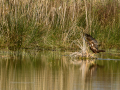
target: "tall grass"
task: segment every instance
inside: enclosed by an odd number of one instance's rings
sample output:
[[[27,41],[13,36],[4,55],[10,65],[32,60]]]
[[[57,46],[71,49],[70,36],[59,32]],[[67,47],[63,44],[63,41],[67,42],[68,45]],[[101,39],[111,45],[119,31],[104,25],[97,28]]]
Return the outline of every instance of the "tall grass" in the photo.
[[[22,48],[36,48],[40,49],[45,48],[49,49],[60,48],[62,49],[73,48],[73,49],[78,48],[77,45],[70,46],[74,41],[75,40],[80,39],[81,44],[82,42],[81,33],[86,32],[84,33],[89,33],[95,37],[99,41],[101,41],[102,46],[110,48],[115,47],[119,47],[119,37],[120,33],[118,33],[119,31],[120,20],[119,15],[120,15],[119,8],[120,7],[119,0],[110,0],[112,1],[106,0],[76,0],[78,1],[72,0],[0,0],[0,45],[11,50],[14,50]]]

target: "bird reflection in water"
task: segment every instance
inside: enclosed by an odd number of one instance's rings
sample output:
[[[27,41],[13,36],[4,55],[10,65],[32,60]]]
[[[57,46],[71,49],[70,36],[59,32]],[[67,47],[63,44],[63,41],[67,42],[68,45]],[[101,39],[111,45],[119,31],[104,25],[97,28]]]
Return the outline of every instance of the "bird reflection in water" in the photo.
[[[73,59],[75,60],[71,60],[71,63],[75,65],[79,65],[80,68],[79,68],[82,73],[82,77],[84,78],[89,75],[90,76],[94,75],[92,74],[96,72],[98,68],[102,68],[105,66],[97,64],[95,59],[89,60],[81,60]]]

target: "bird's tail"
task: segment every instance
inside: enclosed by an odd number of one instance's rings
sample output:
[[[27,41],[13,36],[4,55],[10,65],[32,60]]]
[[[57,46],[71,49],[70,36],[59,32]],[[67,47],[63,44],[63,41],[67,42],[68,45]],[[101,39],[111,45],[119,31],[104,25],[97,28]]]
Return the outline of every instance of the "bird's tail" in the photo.
[[[105,52],[105,50],[98,50],[98,54],[100,52]]]

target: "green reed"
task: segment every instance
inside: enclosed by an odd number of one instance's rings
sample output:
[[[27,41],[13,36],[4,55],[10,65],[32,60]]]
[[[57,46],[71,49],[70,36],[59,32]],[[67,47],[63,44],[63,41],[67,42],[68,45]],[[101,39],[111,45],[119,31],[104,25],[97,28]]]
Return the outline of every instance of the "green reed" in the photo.
[[[59,48],[66,49],[75,49],[80,48],[73,42],[76,40],[80,40],[81,45],[82,43],[82,36],[81,36],[83,32],[91,34],[94,37],[101,43],[102,47],[109,48],[115,47],[118,48],[119,46],[119,27],[120,23],[119,14],[120,16],[119,7],[120,7],[119,0],[110,0],[112,1],[107,0],[103,2],[102,0],[95,1],[87,0],[80,0],[76,1],[72,0],[67,1],[65,0],[38,0],[32,1],[24,0],[18,1],[20,0],[11,1],[13,0],[1,0],[0,7],[0,38],[0,45],[11,50],[14,50],[22,48],[31,48],[44,49],[42,48],[49,49],[55,49]]]

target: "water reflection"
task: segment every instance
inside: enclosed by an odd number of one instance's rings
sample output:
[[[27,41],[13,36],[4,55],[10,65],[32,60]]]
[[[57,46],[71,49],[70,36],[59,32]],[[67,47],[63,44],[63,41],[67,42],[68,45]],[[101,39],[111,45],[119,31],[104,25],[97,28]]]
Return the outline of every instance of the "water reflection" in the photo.
[[[51,51],[46,51],[42,52],[38,51],[27,51],[17,52],[1,51],[0,54],[1,55],[0,59],[0,90],[119,90],[120,88],[119,84],[120,82],[120,61],[110,60],[112,61],[100,60],[86,60],[72,59],[68,56],[64,56],[65,53],[61,52]]]
[[[97,64],[96,61],[97,60],[91,60],[85,59],[87,60],[76,60],[72,61],[72,64],[79,66],[79,70],[76,71],[79,73],[79,76],[77,77],[81,77],[80,78],[79,82],[81,84],[77,87],[81,87],[76,90],[80,89],[85,90],[89,90],[91,88],[90,84],[92,83],[91,80],[96,73],[97,73],[97,69],[100,68],[101,69],[105,67],[102,65]],[[76,82],[77,83],[78,85],[78,82]]]

